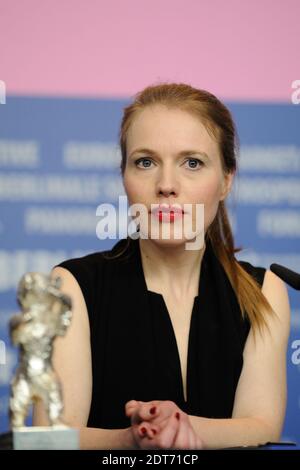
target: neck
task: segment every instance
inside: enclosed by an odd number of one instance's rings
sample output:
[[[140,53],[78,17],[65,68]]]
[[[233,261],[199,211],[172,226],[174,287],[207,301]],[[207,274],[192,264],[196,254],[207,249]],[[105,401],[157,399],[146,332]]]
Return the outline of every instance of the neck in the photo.
[[[166,247],[150,239],[139,239],[140,249],[143,268],[148,290],[153,290],[157,292],[170,292],[176,299],[189,294],[196,296],[198,293],[199,279],[202,259],[205,251],[205,246],[199,250],[185,250],[185,243],[172,247]]]

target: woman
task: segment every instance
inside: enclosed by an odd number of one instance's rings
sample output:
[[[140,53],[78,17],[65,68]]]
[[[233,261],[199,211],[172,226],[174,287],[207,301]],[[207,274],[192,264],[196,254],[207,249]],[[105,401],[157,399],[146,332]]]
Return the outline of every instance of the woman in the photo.
[[[81,448],[218,448],[262,443],[279,439],[284,418],[286,401],[286,378],[285,359],[289,328],[289,304],[285,286],[272,272],[236,261],[234,244],[225,206],[225,200],[230,191],[236,167],[236,138],[234,125],[229,111],[218,99],[209,93],[183,84],[163,84],[146,88],[124,112],[120,140],[122,155],[121,169],[124,185],[130,204],[141,203],[147,208],[147,214],[140,221],[140,238],[119,241],[110,253],[99,253],[63,263],[54,269],[53,274],[62,277],[64,291],[73,297],[73,320],[67,337],[57,340],[54,363],[64,386],[65,421],[81,429]],[[186,204],[204,204],[204,244],[196,249],[186,249],[188,234],[184,231],[180,239],[175,236],[177,224],[184,219]],[[44,412],[37,406],[34,415],[35,424],[45,424]],[[194,209],[190,214],[195,237],[200,235]],[[151,230],[156,224],[160,227],[159,237],[151,237]],[[169,222],[170,237],[162,237],[162,229]]]

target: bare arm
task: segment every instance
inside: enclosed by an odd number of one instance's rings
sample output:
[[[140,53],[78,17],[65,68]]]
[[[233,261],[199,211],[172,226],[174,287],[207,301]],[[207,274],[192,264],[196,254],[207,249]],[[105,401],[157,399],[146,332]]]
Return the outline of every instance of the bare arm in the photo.
[[[133,446],[129,429],[108,430],[106,429],[86,428],[90,409],[92,392],[92,376],[89,321],[86,305],[80,288],[76,280],[70,272],[60,267],[53,269],[53,275],[61,277],[62,281],[62,291],[72,297],[73,307],[73,317],[66,336],[56,338],[54,346],[53,365],[62,383],[64,400],[64,410],[63,419],[68,425],[80,429],[80,447],[84,449],[107,448],[129,448]],[[38,402],[34,407],[33,424],[40,426],[49,425],[42,402]]]
[[[290,311],[287,290],[283,282],[271,272],[267,270],[262,290],[274,311],[276,315],[267,315],[269,330],[264,328],[261,334],[257,332],[255,339],[251,329],[245,346],[244,355],[244,363],[236,393],[232,419],[209,419],[190,416],[191,423],[207,448],[218,448],[231,446],[254,445],[280,439],[286,408],[286,355],[290,324]]]

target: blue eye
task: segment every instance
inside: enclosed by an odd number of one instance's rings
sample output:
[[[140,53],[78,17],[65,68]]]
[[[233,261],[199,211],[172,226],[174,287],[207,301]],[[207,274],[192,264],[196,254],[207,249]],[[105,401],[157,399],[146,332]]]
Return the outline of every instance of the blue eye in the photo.
[[[134,162],[137,167],[144,168],[149,168],[151,163],[152,163],[150,159],[146,158],[140,158],[138,159]],[[138,165],[142,162],[143,162],[142,166]],[[149,163],[146,165],[144,165],[145,162]]]
[[[189,158],[187,161],[189,162],[189,168],[192,169],[196,169],[202,166],[203,164],[204,163],[200,160],[195,158]],[[192,167],[190,164],[190,163],[192,163]]]

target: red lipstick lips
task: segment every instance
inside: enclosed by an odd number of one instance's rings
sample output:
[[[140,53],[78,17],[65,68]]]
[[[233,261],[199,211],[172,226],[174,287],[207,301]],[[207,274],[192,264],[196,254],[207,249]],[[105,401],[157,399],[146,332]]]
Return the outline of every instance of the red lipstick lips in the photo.
[[[155,206],[151,211],[152,214],[159,219],[160,222],[173,222],[178,219],[182,218],[184,213],[183,209],[178,205],[158,204],[160,205],[153,205]]]

